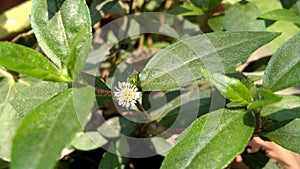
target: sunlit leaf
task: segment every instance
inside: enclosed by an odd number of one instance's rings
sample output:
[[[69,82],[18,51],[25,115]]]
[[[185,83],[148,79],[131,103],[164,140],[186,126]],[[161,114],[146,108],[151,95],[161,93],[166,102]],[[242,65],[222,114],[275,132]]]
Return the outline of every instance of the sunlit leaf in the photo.
[[[64,72],[61,71],[51,63],[48,59],[38,52],[26,47],[19,45],[11,43],[4,42],[0,42],[0,65],[5,67],[10,70],[16,71],[26,75],[34,77],[40,79],[50,81],[59,81],[57,82],[66,81],[71,81],[65,76]]]
[[[264,106],[278,102],[281,100],[281,97],[278,95],[272,93],[272,92],[265,90],[261,89],[257,89],[254,94],[253,97],[253,102],[252,102],[248,105],[248,109],[251,110],[263,107]]]
[[[223,31],[224,29],[224,15],[218,15],[220,16],[216,16],[209,18],[208,23],[208,24],[213,31]]]
[[[37,84],[29,87],[25,89],[18,93],[17,94],[10,102],[17,112],[19,116],[23,117],[24,116],[32,109],[46,101],[57,94],[67,89],[67,84],[63,83],[43,82],[41,82]]]
[[[227,12],[226,10],[224,21],[225,29],[229,31],[261,31],[265,30],[265,25],[263,20],[257,20],[257,18],[260,14],[260,12],[258,8],[252,3],[249,2],[245,4],[241,3],[237,3],[229,8]]]
[[[167,12],[167,13],[183,17],[184,16],[197,16],[202,15],[205,13],[202,10],[197,7],[193,5],[188,3],[184,3],[184,4],[171,9],[168,11]]]
[[[227,98],[232,101],[243,105],[247,105],[252,101],[252,97],[250,92],[244,84],[240,81],[236,79],[228,77],[224,75],[217,73],[210,74],[207,72],[203,71],[203,74],[212,85],[217,88],[220,93]]]
[[[296,118],[300,118],[300,97],[296,96],[288,95],[283,95],[281,100],[278,102],[274,104],[268,105],[263,107],[261,111],[261,115],[266,118],[269,119],[278,121],[291,120]]]
[[[197,119],[182,135],[179,141],[166,157],[160,169],[183,169],[187,168],[191,169],[206,168],[224,168],[233,160],[235,156],[243,151],[252,135],[254,123],[254,117],[249,113],[247,113],[243,110],[233,110],[222,109],[209,113]]]
[[[292,23],[287,21],[286,21],[281,20],[277,21],[268,27],[267,26],[267,31],[274,32],[282,32],[282,34],[268,44],[267,46],[269,46],[274,52],[286,42],[287,40],[300,31],[300,28],[296,26],[296,25]]]
[[[82,127],[79,122],[76,110],[74,106],[72,89],[69,89],[47,101],[29,112],[25,117],[19,127],[13,141],[11,169],[22,169],[26,168],[39,169],[43,168],[48,169],[52,169],[59,158],[63,149],[72,141],[76,134]],[[93,97],[90,93],[90,89],[88,88],[75,89],[80,90],[85,99],[81,101],[82,106],[80,114],[82,119],[83,113],[87,117],[93,104]]]
[[[169,46],[155,55],[148,63],[144,69],[140,74],[141,86],[143,91],[160,90],[170,90],[179,88],[182,86],[189,85],[197,79],[201,79],[202,77],[200,69],[202,67],[218,72],[218,71],[222,72],[230,69],[238,63],[245,62],[252,52],[253,52],[264,44],[267,43],[279,35],[278,33],[258,32],[215,32],[202,35],[198,35],[181,41]]]
[[[285,41],[284,45],[279,48],[270,60],[265,71],[265,73],[263,81],[263,85],[264,87],[273,91],[278,91],[286,88],[291,87],[300,83],[300,73],[299,75],[300,67],[300,59],[299,55],[300,47],[300,33],[298,33],[295,35],[286,42]]]
[[[300,130],[299,132],[300,124],[300,119],[294,119],[296,120],[288,121],[283,121],[277,122],[269,127],[265,129],[261,135],[268,138],[278,144],[285,148],[297,153],[300,153],[300,148],[299,144],[300,140]]]
[[[58,67],[68,72],[69,76],[74,79],[74,74],[78,73],[83,67],[85,63],[91,42],[92,35],[91,34],[91,21],[88,7],[86,5],[84,0],[77,0],[75,1],[69,0],[51,1],[39,0],[33,1],[31,19],[31,25],[40,46],[46,54],[49,59]]]
[[[17,114],[13,107],[9,104],[9,102],[13,97],[17,91],[20,87],[24,87],[22,85],[19,87],[12,79],[4,78],[0,81],[0,131],[1,135],[0,140],[0,158],[10,161],[11,155],[12,140],[17,129],[22,119]]]
[[[276,9],[278,10],[274,10],[263,14],[259,16],[259,18],[271,20],[283,20],[288,21],[293,23],[297,23],[300,24],[300,16],[297,15],[294,11],[285,9]]]
[[[81,132],[77,134],[77,135],[72,142],[72,146],[79,150],[90,151],[88,150],[93,150],[100,147],[104,145],[108,142],[100,133],[95,131],[90,131],[92,132]]]

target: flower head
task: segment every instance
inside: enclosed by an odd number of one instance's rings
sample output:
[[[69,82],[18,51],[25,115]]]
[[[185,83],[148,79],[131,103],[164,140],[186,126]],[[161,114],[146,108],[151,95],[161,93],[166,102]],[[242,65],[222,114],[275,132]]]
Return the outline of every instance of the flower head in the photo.
[[[121,106],[126,107],[127,111],[129,107],[134,105],[135,104],[137,99],[139,99],[139,93],[137,87],[133,85],[128,82],[118,82],[118,86],[116,87],[115,88],[116,92],[115,90],[114,95],[118,101],[118,104]]]

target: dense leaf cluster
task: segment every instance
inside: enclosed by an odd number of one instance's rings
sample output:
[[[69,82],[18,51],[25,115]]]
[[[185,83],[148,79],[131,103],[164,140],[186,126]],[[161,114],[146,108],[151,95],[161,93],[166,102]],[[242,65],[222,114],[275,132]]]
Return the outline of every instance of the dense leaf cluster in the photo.
[[[8,42],[0,42],[0,134],[0,159],[0,168],[8,166],[13,169],[49,169],[62,164],[56,162],[66,154],[61,152],[79,150],[87,151],[105,147],[113,152],[105,152],[97,168],[124,168],[130,166],[131,159],[121,155],[131,153],[135,147],[130,147],[122,135],[139,138],[144,137],[149,138],[150,151],[165,157],[161,165],[161,169],[206,168],[226,168],[239,153],[244,157],[253,156],[244,150],[253,136],[259,136],[272,141],[296,153],[300,153],[300,97],[296,95],[284,95],[277,92],[300,84],[300,55],[299,10],[295,1],[282,1],[282,5],[277,1],[237,1],[232,4],[224,0],[195,0],[173,2],[173,6],[169,7],[166,1],[142,1],[125,3],[115,0],[107,2],[95,0],[88,8],[84,0],[32,0],[31,25],[41,51],[37,51],[19,44]],[[123,14],[127,11],[132,12],[162,11],[188,20],[199,25],[204,33],[191,36],[174,43],[170,39],[144,35],[137,39],[126,39],[112,46],[104,64],[99,66],[99,70],[108,71],[111,77],[117,66],[125,66],[121,64],[138,44],[146,49],[156,45],[164,50],[158,52],[143,65],[140,72],[128,71],[129,77],[128,81],[137,86],[143,95],[132,110],[124,111],[117,105],[113,103],[113,91],[108,87],[113,78],[102,74],[96,77],[83,72],[92,42],[92,27],[101,20]],[[264,75],[258,77],[261,81],[260,85],[254,84],[253,78],[235,70],[236,66],[247,61],[253,52],[268,43],[275,52],[265,64]],[[174,124],[176,132],[187,127],[176,140],[176,144],[172,145],[168,140],[173,137],[160,135]],[[281,34],[276,24],[286,22],[292,26]],[[111,32],[106,32],[104,39],[115,42],[113,34],[117,32],[112,28]],[[137,119],[143,119],[146,123],[139,123],[130,118],[130,113]],[[99,113],[104,117],[91,121]],[[197,110],[194,118],[190,119],[193,110]],[[215,94],[222,100],[212,100]],[[196,19],[205,20],[204,24]],[[220,106],[216,102],[225,104]]]

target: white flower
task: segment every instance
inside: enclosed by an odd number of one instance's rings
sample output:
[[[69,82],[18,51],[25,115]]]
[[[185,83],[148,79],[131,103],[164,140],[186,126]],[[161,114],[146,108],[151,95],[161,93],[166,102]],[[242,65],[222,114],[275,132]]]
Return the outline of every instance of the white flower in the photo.
[[[118,86],[116,87],[115,88],[116,92],[115,90],[114,95],[118,101],[118,104],[123,107],[126,107],[127,111],[129,107],[135,105],[137,99],[139,99],[140,95],[136,86],[133,85],[128,82],[118,82]]]

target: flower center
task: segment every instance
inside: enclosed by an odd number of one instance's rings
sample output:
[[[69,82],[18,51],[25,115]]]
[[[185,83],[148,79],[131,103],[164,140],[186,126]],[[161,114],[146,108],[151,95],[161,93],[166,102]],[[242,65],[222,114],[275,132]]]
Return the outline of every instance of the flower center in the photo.
[[[132,101],[135,97],[135,91],[130,89],[128,89],[124,91],[123,95],[123,99],[127,102],[128,102]]]

